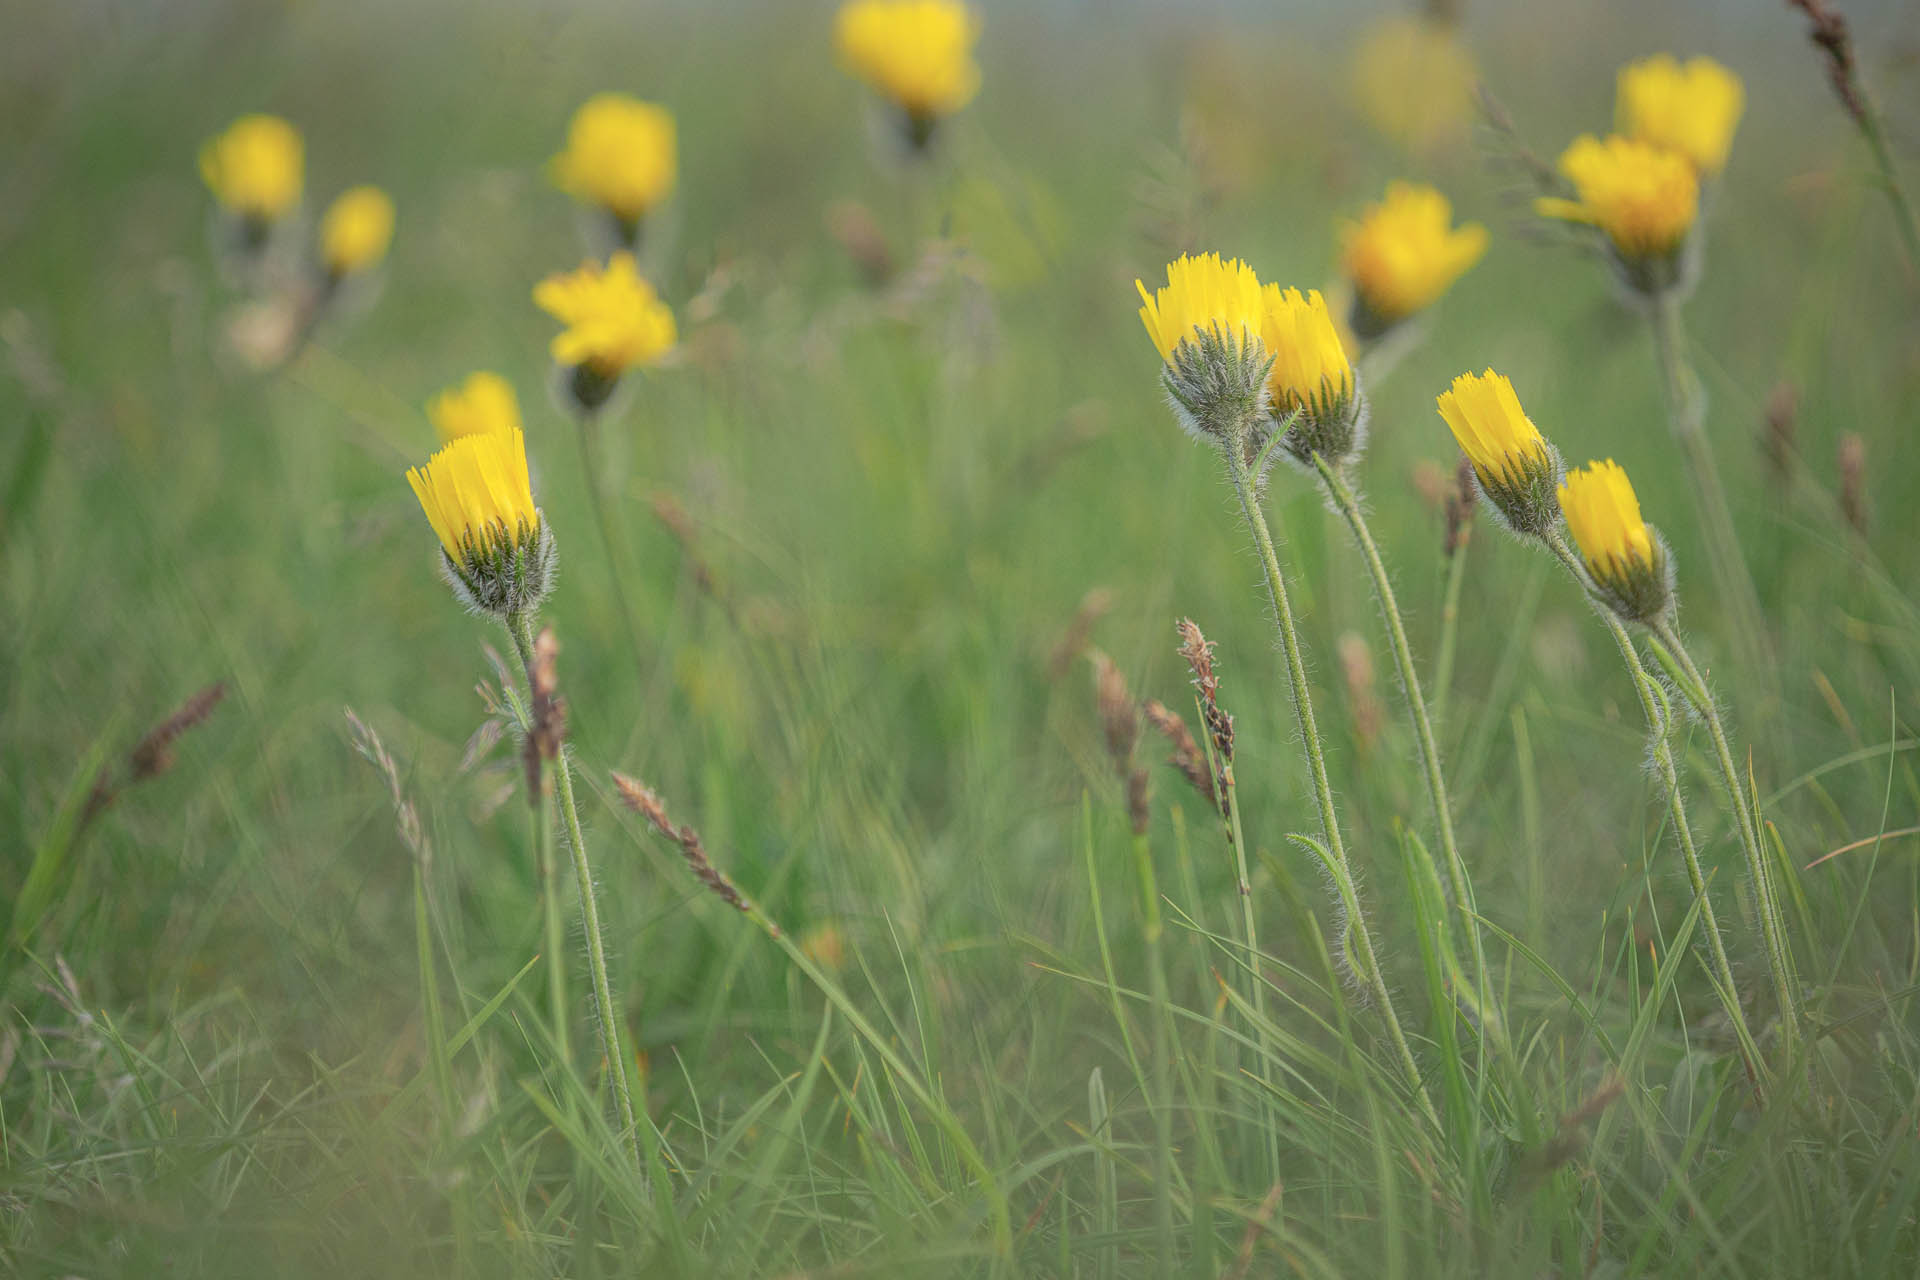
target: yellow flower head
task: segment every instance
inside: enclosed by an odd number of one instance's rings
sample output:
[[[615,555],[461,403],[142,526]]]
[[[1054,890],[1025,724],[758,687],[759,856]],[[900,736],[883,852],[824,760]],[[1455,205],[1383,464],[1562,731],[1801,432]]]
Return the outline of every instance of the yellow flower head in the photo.
[[[410,469],[407,478],[450,561],[463,567],[506,550],[537,535],[541,520],[533,500],[522,432],[514,427],[504,432],[463,435],[433,454],[425,467]]]
[[[278,218],[296,206],[302,193],[304,152],[301,136],[289,122],[271,115],[253,114],[237,118],[223,133],[202,144],[198,159],[201,176],[222,206],[239,215],[270,220]]]
[[[490,371],[476,371],[469,376],[461,387],[444,389],[428,403],[427,412],[442,442],[448,444],[463,436],[519,432],[522,421],[515,391],[505,377]]]
[[[1701,175],[1711,177],[1722,170],[1744,108],[1744,89],[1740,77],[1710,57],[1695,57],[1683,64],[1666,53],[1621,67],[1617,77],[1616,127],[1621,134],[1684,155]]]
[[[1384,201],[1367,207],[1358,221],[1347,221],[1340,229],[1342,270],[1353,282],[1368,316],[1385,328],[1429,306],[1484,255],[1488,239],[1486,228],[1474,223],[1452,228],[1450,202],[1433,187],[1404,182],[1390,183]]]
[[[664,108],[620,94],[606,93],[592,97],[572,116],[565,150],[551,160],[550,172],[556,185],[578,200],[600,206],[625,219],[638,219],[659,205],[672,191],[678,174],[675,118]]]
[[[1353,62],[1353,88],[1362,113],[1381,134],[1411,151],[1428,151],[1465,138],[1474,116],[1474,88],[1479,76],[1474,63],[1453,26],[1420,17],[1398,15],[1374,23],[1363,38]]]
[[[1185,255],[1167,266],[1168,284],[1150,295],[1138,278],[1135,284],[1144,304],[1138,312],[1154,345],[1165,361],[1172,363],[1176,349],[1196,333],[1216,334],[1240,347],[1263,332],[1265,313],[1260,284],[1252,268],[1237,259],[1222,260],[1216,252],[1194,257]]]
[[[848,69],[910,115],[928,120],[953,113],[970,101],[979,87],[980,73],[971,53],[980,33],[980,18],[959,0],[848,0],[838,12],[834,38],[840,57]]]
[[[1577,547],[1598,578],[1622,577],[1638,568],[1652,567],[1654,559],[1653,541],[1625,471],[1610,458],[1604,462],[1589,462],[1584,469],[1571,469],[1558,489],[1562,509]]]
[[[537,305],[567,326],[551,343],[552,357],[563,366],[590,366],[600,377],[615,378],[628,367],[653,363],[673,346],[678,336],[672,312],[638,272],[633,254],[616,251],[604,267],[589,261],[573,272],[553,275],[538,283],[532,296]]]
[[[327,269],[336,276],[343,276],[376,266],[387,252],[393,235],[395,211],[391,197],[375,186],[360,186],[348,190],[334,200],[323,216],[320,229],[322,257]]]
[[[1521,408],[1509,379],[1489,369],[1483,375],[1461,374],[1437,400],[1438,410],[1485,487],[1519,488],[1528,484],[1542,471],[1551,472],[1552,460],[1546,440]]]
[[[1318,411],[1350,398],[1354,389],[1354,373],[1322,294],[1314,289],[1303,296],[1297,288],[1282,289],[1271,282],[1262,289],[1262,339],[1273,362],[1267,383],[1276,414],[1299,409]]]
[[[1698,213],[1698,181],[1692,165],[1681,155],[1644,142],[1613,135],[1603,141],[1584,134],[1561,155],[1559,167],[1576,189],[1578,199],[1540,198],[1535,209],[1543,215],[1593,225],[1606,234],[1623,259],[1634,260],[1669,255],[1678,248],[1691,229]]]

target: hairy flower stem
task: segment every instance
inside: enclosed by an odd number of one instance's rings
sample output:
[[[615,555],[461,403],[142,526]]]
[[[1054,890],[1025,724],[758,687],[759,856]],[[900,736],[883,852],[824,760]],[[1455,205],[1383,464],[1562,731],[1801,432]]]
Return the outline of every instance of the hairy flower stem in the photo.
[[[1671,714],[1664,694],[1645,668],[1627,630],[1611,610],[1604,607],[1596,610],[1612,637],[1633,682],[1649,729],[1652,758],[1666,792],[1669,814],[1701,916],[1714,970],[1714,983],[1758,1087],[1764,1092],[1767,1076],[1738,996],[1738,990],[1691,831],[1670,742]],[[1583,588],[1587,588],[1587,571],[1557,529],[1547,539],[1550,549]]]
[[[1318,453],[1313,460],[1330,496],[1347,521],[1369,570],[1415,731],[1446,866],[1451,895],[1472,955],[1474,991],[1459,993],[1472,1010],[1480,1028],[1497,1044],[1505,1044],[1504,1031],[1489,999],[1487,966],[1470,877],[1457,845],[1442,765],[1412,655],[1387,569],[1369,530],[1360,502],[1352,486]]]
[[[1755,821],[1755,807],[1749,803],[1749,793],[1737,767],[1710,687],[1671,623],[1662,619],[1651,627],[1654,637],[1677,664],[1685,680],[1679,681],[1682,693],[1706,723],[1744,851],[1776,990],[1789,1060],[1799,1033],[1797,978],[1772,877]]]
[[[1343,842],[1312,705],[1310,689],[1285,583],[1271,535],[1260,506],[1246,452],[1244,424],[1227,440],[1225,450],[1229,473],[1245,517],[1259,549],[1287,665],[1297,723],[1308,756],[1330,868],[1349,913],[1348,925],[1366,982],[1384,1022],[1410,1089],[1417,1095],[1430,1119],[1437,1116],[1390,996],[1365,916],[1359,909],[1357,888]]]
[[[554,765],[560,806],[574,863],[600,1037],[621,1124],[633,1148],[633,1154],[650,1183],[653,1177],[652,1162],[643,1156],[627,1063],[620,1044],[618,1016],[608,977],[603,938],[594,893],[592,875],[574,795],[568,753],[563,746]],[[517,650],[531,682],[533,651],[533,618],[528,612],[512,614],[508,623]]]

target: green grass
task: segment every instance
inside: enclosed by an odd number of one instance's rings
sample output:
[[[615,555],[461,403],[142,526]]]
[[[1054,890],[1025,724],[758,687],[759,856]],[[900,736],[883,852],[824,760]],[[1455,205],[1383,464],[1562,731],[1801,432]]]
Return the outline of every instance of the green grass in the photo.
[[[1523,241],[1511,184],[1468,148],[1415,162],[1372,136],[1347,104],[1343,63],[1358,19],[989,8],[984,87],[929,181],[875,163],[858,90],[832,67],[828,5],[471,8],[450,4],[32,15],[0,75],[0,921],[0,1269],[19,1275],[1156,1275],[1233,1276],[1910,1275],[1920,1254],[1920,897],[1920,732],[1920,473],[1903,462],[1920,408],[1915,279],[1865,161],[1791,15],[1677,13],[1652,30],[1569,6],[1470,6],[1469,36],[1489,81],[1539,151],[1607,122],[1614,66],[1657,47],[1711,51],[1744,73],[1752,95],[1689,316],[1713,440],[1777,659],[1769,672],[1739,666],[1668,429],[1646,325],[1613,303],[1593,261]],[[1634,692],[1602,627],[1550,560],[1480,522],[1466,553],[1456,660],[1438,733],[1511,1053],[1489,1053],[1457,1010],[1436,941],[1459,930],[1415,846],[1435,847],[1423,782],[1362,561],[1304,474],[1276,471],[1267,508],[1288,574],[1359,887],[1440,1123],[1428,1124],[1338,960],[1338,924],[1305,836],[1319,829],[1253,551],[1215,457],[1177,432],[1162,402],[1131,288],[1186,246],[1245,254],[1268,277],[1312,286],[1332,275],[1332,220],[1403,172],[1438,182],[1495,242],[1372,396],[1375,436],[1359,474],[1430,693],[1445,580],[1440,518],[1411,483],[1416,464],[1455,458],[1431,399],[1461,369],[1499,367],[1570,460],[1615,456],[1676,550],[1685,627],[1752,765],[1779,861],[1812,1033],[1786,1063],[1740,851],[1702,726],[1683,721],[1675,750],[1743,998],[1784,1086],[1758,1106],[1711,984]],[[435,574],[431,534],[400,477],[433,443],[420,404],[478,366],[513,378],[562,572],[549,609],[611,962],[667,1172],[649,1187],[610,1117],[568,878],[570,1068],[551,1031],[535,837],[512,735],[464,763],[506,632],[461,613]],[[579,99],[614,85],[670,103],[683,134],[676,228],[652,268],[682,322],[682,360],[645,378],[608,437],[614,523],[641,637],[629,644],[569,422],[551,403],[534,280],[581,257],[572,211],[540,174]],[[304,127],[313,196],[372,180],[395,192],[401,224],[382,295],[269,377],[236,365],[193,150],[234,114],[267,107]],[[1262,956],[1248,954],[1223,825],[1146,741],[1166,999],[1158,997],[1135,848],[1082,661],[1055,675],[1051,656],[1092,587],[1112,593],[1091,634],[1133,687],[1194,718],[1172,622],[1191,615],[1217,645]],[[610,769],[645,779],[783,934],[784,946],[708,892],[612,790]],[[229,690],[168,771],[80,823],[94,780],[197,688]],[[825,229],[837,199],[870,208],[908,275],[873,291]],[[1800,460],[1783,488],[1758,449],[1765,404],[1779,381],[1798,388]],[[1912,133],[1912,97],[1868,14],[1857,32],[1896,139]],[[1871,515],[1864,540],[1839,515],[1835,450],[1843,432],[1864,438]],[[1366,643],[1383,716],[1368,739],[1335,652],[1349,631]],[[379,735],[421,838],[404,839],[387,779],[358,755],[347,707]],[[648,505],[657,490],[685,505],[712,588]],[[826,927],[845,942],[837,967],[796,947]],[[914,268],[939,230],[960,253]]]

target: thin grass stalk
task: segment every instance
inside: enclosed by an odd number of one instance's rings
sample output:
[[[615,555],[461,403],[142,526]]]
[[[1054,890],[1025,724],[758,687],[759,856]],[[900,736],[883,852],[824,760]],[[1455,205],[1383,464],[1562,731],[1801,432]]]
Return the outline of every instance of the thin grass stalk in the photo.
[[[1265,999],[1265,980],[1261,970],[1257,926],[1235,780],[1231,768],[1221,770],[1215,758],[1211,736],[1205,738],[1210,767],[1222,782],[1222,796],[1227,817],[1227,834],[1234,851],[1237,878],[1236,891],[1240,903],[1251,1001],[1256,1017],[1256,1036],[1260,1055],[1257,1076],[1263,1086],[1270,1086],[1275,1051],[1268,1029]],[[1261,1088],[1268,1185],[1279,1180],[1280,1154],[1277,1114],[1274,1109],[1272,1087]]]
[[[1504,1030],[1490,1000],[1484,947],[1470,878],[1457,845],[1444,773],[1429,715],[1388,571],[1373,539],[1356,492],[1334,467],[1316,452],[1313,460],[1329,494],[1347,521],[1370,572],[1416,737],[1443,853],[1452,899],[1468,941],[1473,964],[1473,991],[1467,995],[1481,1029],[1497,1044],[1505,1044]],[[1423,844],[1420,853],[1432,861]]]
[[[1677,665],[1684,679],[1677,682],[1695,711],[1705,720],[1718,767],[1729,797],[1748,866],[1777,993],[1789,1058],[1799,1033],[1799,1006],[1796,974],[1768,864],[1754,820],[1755,807],[1735,764],[1725,729],[1707,681],[1669,621],[1661,620],[1652,626],[1654,637]]]
[[[1134,834],[1132,844],[1142,897],[1142,933],[1146,952],[1153,1023],[1152,1036],[1154,1147],[1154,1213],[1158,1275],[1172,1275],[1174,1266],[1174,1221],[1172,1195],[1172,1093],[1170,1004],[1162,953],[1163,923],[1160,910],[1159,895],[1148,834],[1141,832]]]
[[[558,868],[555,845],[557,819],[553,786],[544,778],[535,812],[537,870],[544,922],[544,944],[546,952],[550,1013],[555,1041],[563,1063],[570,1066],[573,1060],[566,990],[565,933],[558,896]]]
[[[1460,603],[1468,543],[1463,539],[1448,558],[1434,676],[1434,692],[1432,698],[1432,721],[1444,726],[1446,709],[1450,696],[1455,661]]]
[[[1671,711],[1662,692],[1646,670],[1626,628],[1608,609],[1595,610],[1606,626],[1633,681],[1649,730],[1652,757],[1666,792],[1669,814],[1694,895],[1699,905],[1713,967],[1714,984],[1758,1087],[1764,1092],[1769,1081],[1752,1032],[1739,1001],[1737,984],[1730,964],[1690,826],[1671,749]],[[1547,543],[1578,583],[1586,585],[1585,569],[1559,532],[1551,532]]]
[[[628,648],[637,666],[641,661],[640,631],[636,612],[629,597],[608,501],[601,491],[604,468],[599,455],[600,412],[591,410],[578,416],[577,433],[587,490],[607,559],[607,567],[628,640]]]
[[[1331,872],[1338,878],[1341,895],[1350,906],[1348,926],[1365,972],[1363,976],[1379,1009],[1409,1087],[1421,1099],[1429,1116],[1435,1115],[1410,1046],[1388,991],[1364,914],[1360,912],[1357,889],[1342,838],[1311,700],[1311,693],[1283,575],[1271,535],[1260,506],[1242,437],[1230,439],[1225,450],[1229,472],[1246,520],[1259,548],[1288,670],[1297,722],[1309,762]]]

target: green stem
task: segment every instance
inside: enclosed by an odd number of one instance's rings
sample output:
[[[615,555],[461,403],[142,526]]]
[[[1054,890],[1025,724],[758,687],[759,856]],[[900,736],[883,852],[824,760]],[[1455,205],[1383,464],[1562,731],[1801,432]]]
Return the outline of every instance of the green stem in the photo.
[[[1301,649],[1292,616],[1288,592],[1271,535],[1254,490],[1254,478],[1247,462],[1243,429],[1228,439],[1224,450],[1230,476],[1246,520],[1259,549],[1287,666],[1297,723],[1308,756],[1325,845],[1338,886],[1350,908],[1348,926],[1364,972],[1363,976],[1378,1007],[1406,1079],[1430,1118],[1437,1117],[1389,993],[1364,914],[1359,909],[1357,889],[1341,834],[1314,713]]]
[[[1695,898],[1698,902],[1715,974],[1715,984],[1754,1078],[1764,1090],[1767,1076],[1738,996],[1738,990],[1689,823],[1670,743],[1671,719],[1664,695],[1646,670],[1626,628],[1608,608],[1596,610],[1611,635],[1633,682],[1651,735],[1651,753],[1667,795],[1668,810]],[[1584,589],[1587,585],[1586,570],[1556,529],[1546,537],[1551,550]]]
[[[1247,955],[1246,963],[1256,1024],[1255,1031],[1260,1058],[1256,1075],[1263,1085],[1270,1085],[1276,1052],[1271,1040],[1264,993],[1266,982],[1262,971],[1255,912],[1236,787],[1230,762],[1223,769],[1215,763],[1212,739],[1208,738],[1209,765],[1215,769],[1215,776],[1224,780],[1223,790],[1227,819],[1227,835],[1234,851],[1236,870],[1236,895],[1239,900]],[[1280,1179],[1279,1121],[1269,1090],[1263,1090],[1262,1107],[1267,1123],[1263,1125],[1269,1186]]]
[[[641,663],[640,631],[636,613],[629,598],[609,505],[601,492],[602,478],[605,469],[599,454],[599,413],[591,412],[580,415],[577,434],[587,490],[607,559],[607,567],[628,639],[628,647],[637,666]],[[639,671],[644,682],[646,672],[642,666]]]
[[[556,816],[552,781],[543,775],[536,811],[539,891],[542,903],[549,989],[549,1001],[555,1041],[563,1063],[572,1065],[572,1052],[566,993],[565,935],[558,894],[558,871],[555,849]]]
[[[1170,1005],[1161,951],[1163,930],[1157,884],[1147,833],[1134,834],[1133,851],[1142,894],[1142,929],[1148,967],[1153,1020],[1153,1106],[1155,1135],[1154,1168],[1154,1209],[1158,1275],[1171,1276],[1174,1271],[1174,1222],[1172,1192],[1172,1097]]]
[[[1456,652],[1459,610],[1467,545],[1464,535],[1448,558],[1435,671],[1432,704],[1432,718],[1435,723],[1445,725],[1445,712],[1450,695]]]
[[[1896,223],[1901,233],[1910,266],[1920,270],[1920,221],[1896,175],[1891,154],[1872,104],[1866,104],[1858,123],[1861,132],[1868,143],[1884,189],[1896,215]]]
[[[1789,1060],[1799,1032],[1797,979],[1765,852],[1761,845],[1747,788],[1734,762],[1727,735],[1707,681],[1685,647],[1670,621],[1662,618],[1650,627],[1655,637],[1677,663],[1686,680],[1681,683],[1682,691],[1707,726],[1719,769],[1731,803],[1753,886],[1765,944],[1777,991]]]
[[[608,977],[604,946],[586,846],[574,796],[568,752],[563,747],[554,764],[560,805],[573,859],[588,954],[599,1032],[622,1127],[644,1172],[651,1181],[653,1167],[643,1156],[627,1063],[620,1044],[618,1016]],[[533,620],[530,613],[522,612],[510,616],[509,627],[530,680],[533,646]]]
[[[1481,1029],[1497,1043],[1504,1043],[1504,1033],[1489,1000],[1487,966],[1470,877],[1457,845],[1441,760],[1403,623],[1385,564],[1374,541],[1355,491],[1332,465],[1316,453],[1313,460],[1330,495],[1346,520],[1368,566],[1414,728],[1444,856],[1451,895],[1472,955],[1474,992],[1463,993],[1473,1007]]]

